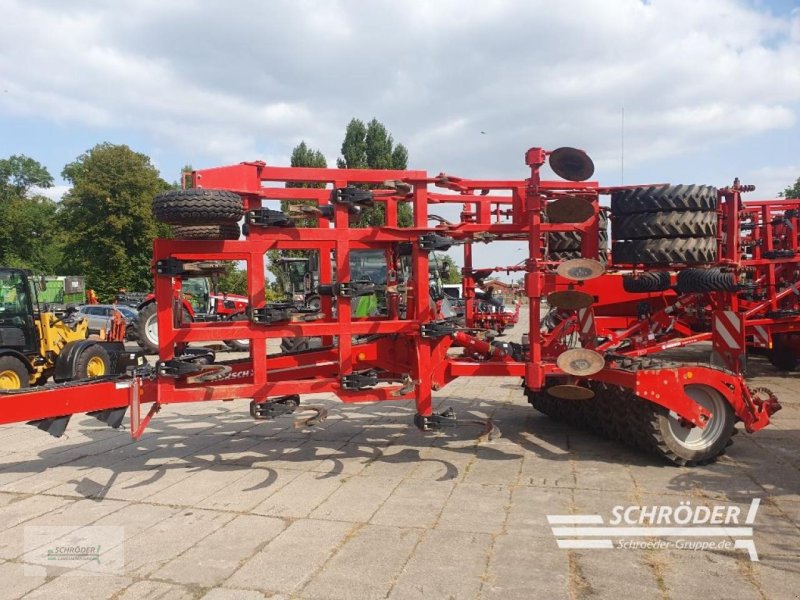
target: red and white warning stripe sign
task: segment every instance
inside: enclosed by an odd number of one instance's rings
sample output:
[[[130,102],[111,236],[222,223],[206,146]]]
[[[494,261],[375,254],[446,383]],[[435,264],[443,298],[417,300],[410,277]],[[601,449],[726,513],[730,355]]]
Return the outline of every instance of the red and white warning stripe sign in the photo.
[[[764,326],[754,326],[751,330],[753,338],[753,344],[758,347],[771,348],[771,340],[769,330]]]
[[[585,344],[590,341],[592,345],[596,340],[596,334],[594,317],[592,307],[579,309],[577,312],[579,332],[580,332],[579,336],[582,343]]]
[[[744,334],[743,336],[744,325],[742,316],[734,311],[729,311],[715,311],[713,321],[713,334],[722,347],[732,350],[742,350],[744,347]]]

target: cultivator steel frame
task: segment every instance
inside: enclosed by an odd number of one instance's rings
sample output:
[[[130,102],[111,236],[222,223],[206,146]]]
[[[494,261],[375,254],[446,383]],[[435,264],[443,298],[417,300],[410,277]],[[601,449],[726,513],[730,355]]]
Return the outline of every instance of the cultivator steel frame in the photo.
[[[775,250],[797,250],[796,236],[789,242],[766,223],[782,210],[780,203],[740,207],[740,187],[720,190],[718,267],[748,275],[766,299],[744,300],[739,292],[716,291],[678,296],[669,290],[637,296],[615,286],[622,280],[613,267],[604,275],[599,260],[605,256],[599,195],[625,189],[600,187],[590,180],[592,163],[580,150],[531,148],[524,156],[531,175],[523,180],[474,180],[410,170],[402,171],[271,167],[259,161],[193,172],[190,191],[174,192],[159,206],[167,222],[186,226],[228,223],[245,215],[245,239],[193,240],[158,239],[154,244],[155,294],[158,308],[159,358],[156,370],[142,369],[124,378],[0,395],[0,423],[64,419],[75,412],[91,412],[108,423],[130,406],[132,435],[137,438],[160,407],[169,403],[250,399],[252,416],[262,418],[304,410],[297,395],[330,391],[346,403],[406,399],[416,402],[416,425],[425,431],[458,424],[453,412],[433,413],[432,394],[460,376],[522,377],[530,402],[546,412],[584,421],[608,415],[608,431],[624,429],[625,411],[615,412],[613,398],[638,406],[629,428],[651,427],[634,438],[681,465],[711,460],[725,450],[736,416],[749,432],[763,428],[779,405],[771,392],[749,390],[740,372],[741,356],[711,331],[695,331],[708,306],[714,323],[733,314],[738,321],[740,350],[765,319],[757,319],[798,291],[770,289],[800,258],[769,258]],[[246,264],[249,320],[181,323],[181,280],[188,264],[234,261]],[[494,271],[523,274],[530,329],[521,344],[494,340],[473,310],[475,290]],[[319,253],[320,311],[266,301],[265,255],[272,251],[305,250]],[[429,253],[463,245],[464,322],[443,318],[429,293]],[[727,370],[711,366],[659,363],[638,357],[692,340],[711,339]],[[481,244],[511,241],[527,243],[529,257],[520,264],[478,270],[472,261]],[[351,281],[350,252],[367,249],[384,251],[387,263],[386,282]],[[250,357],[207,364],[211,357],[190,343],[249,339]],[[553,236],[573,236],[585,261],[549,260],[547,240]],[[320,339],[321,347],[303,352],[267,354],[267,340],[297,337]],[[385,226],[361,228],[351,226],[351,215],[379,203],[385,208]],[[368,317],[354,318],[354,301],[373,292],[385,296],[385,311]],[[741,258],[739,237],[722,234],[753,222],[753,257]],[[451,222],[430,212],[437,204],[462,204],[459,222]],[[726,415],[721,432],[708,448],[687,441],[714,429]],[[408,203],[413,211],[413,226],[398,226],[399,203]],[[795,322],[795,317],[771,318],[770,336]],[[540,170],[549,158],[552,168],[567,180],[542,180]],[[562,314],[556,325],[543,321],[543,305],[548,304]],[[312,424],[324,417],[324,409],[313,407],[314,414],[300,424]],[[231,198],[240,199],[240,213],[230,212]],[[797,216],[787,216],[796,232]],[[287,200],[289,212],[278,209]]]

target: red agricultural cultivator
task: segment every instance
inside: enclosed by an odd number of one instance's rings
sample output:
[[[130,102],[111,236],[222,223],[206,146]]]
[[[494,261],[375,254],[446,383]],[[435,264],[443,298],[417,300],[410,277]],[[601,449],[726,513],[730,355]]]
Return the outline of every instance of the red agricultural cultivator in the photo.
[[[714,460],[729,445],[737,420],[751,433],[765,427],[780,404],[767,389],[749,389],[744,379],[747,349],[770,351],[779,366],[791,366],[798,357],[793,332],[800,316],[798,280],[798,201],[742,202],[743,185],[718,190],[704,186],[601,187],[590,179],[595,168],[582,150],[531,148],[525,155],[530,177],[518,180],[472,180],[417,171],[286,168],[251,162],[193,172],[190,189],[167,193],[154,199],[154,215],[163,222],[179,226],[187,239],[159,239],[153,244],[159,354],[157,367],[140,367],[122,376],[0,394],[0,422],[34,421],[41,428],[62,431],[70,414],[88,412],[116,427],[129,407],[132,435],[137,438],[160,407],[168,403],[249,399],[252,417],[262,419],[313,410],[299,425],[312,425],[325,417],[325,409],[300,405],[300,394],[331,391],[346,403],[406,399],[416,403],[415,425],[426,432],[460,424],[453,411],[433,412],[432,393],[462,376],[521,377],[528,400],[539,410],[652,451],[679,465]],[[246,320],[190,322],[182,318],[181,289],[188,276],[212,275],[226,260],[246,264],[248,291]],[[479,309],[475,297],[493,270],[523,276],[529,328],[520,343],[501,340]],[[266,302],[265,254],[301,250],[319,267],[307,281],[314,303]],[[436,252],[462,245],[464,316],[453,317],[434,279]],[[484,244],[527,243],[527,260],[490,269],[473,268],[473,256]],[[710,341],[712,357],[708,365],[665,363],[652,357],[662,350]],[[249,341],[249,358],[216,362],[213,353],[190,344],[226,340]],[[385,224],[377,227],[353,227],[353,215],[380,206]],[[456,223],[431,212],[445,203],[463,207]],[[399,227],[398,214],[403,202],[413,210],[413,225]],[[542,180],[541,169],[546,161],[561,180]],[[282,352],[267,353],[270,339],[283,339]],[[600,196],[611,194],[611,208],[600,207]],[[609,221],[613,243],[609,260]]]

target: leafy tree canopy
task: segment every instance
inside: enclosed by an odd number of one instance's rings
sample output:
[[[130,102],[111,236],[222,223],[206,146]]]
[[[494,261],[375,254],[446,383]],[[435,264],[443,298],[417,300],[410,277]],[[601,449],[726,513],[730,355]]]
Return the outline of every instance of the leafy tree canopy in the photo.
[[[153,238],[157,236],[169,237],[168,228],[156,223],[151,212],[151,201],[154,196],[170,187],[161,177],[146,155],[134,151],[127,146],[102,143],[89,150],[64,168],[61,176],[72,184],[72,188],[64,197],[60,214],[66,233],[63,264],[70,272],[86,275],[87,287],[95,289],[101,298],[110,298],[119,288],[146,290],[152,287],[150,268]]]

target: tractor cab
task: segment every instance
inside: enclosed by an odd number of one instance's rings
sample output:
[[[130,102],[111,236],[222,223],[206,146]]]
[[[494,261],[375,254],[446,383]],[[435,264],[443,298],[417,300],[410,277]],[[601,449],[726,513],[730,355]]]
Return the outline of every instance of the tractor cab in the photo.
[[[21,269],[5,268],[0,268],[0,348],[14,350],[23,354],[31,354],[38,351],[39,342],[34,317],[34,306],[38,314],[38,303],[36,299],[36,291],[27,273]]]

